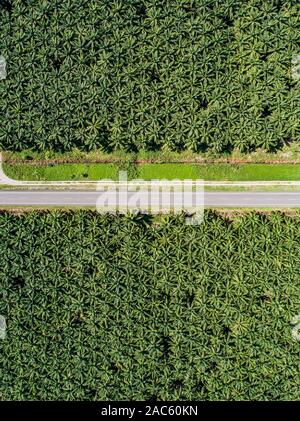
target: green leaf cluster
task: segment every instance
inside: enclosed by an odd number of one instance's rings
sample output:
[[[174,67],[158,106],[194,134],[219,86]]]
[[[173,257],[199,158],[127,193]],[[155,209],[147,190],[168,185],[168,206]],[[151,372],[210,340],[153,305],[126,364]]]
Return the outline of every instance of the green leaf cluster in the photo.
[[[106,151],[121,150],[129,152],[156,150],[230,152],[234,147],[248,152],[259,147],[274,151],[286,144],[300,141],[300,99],[299,82],[292,78],[292,58],[300,52],[299,0],[98,0],[66,0],[59,2],[52,0],[8,0],[0,3],[0,20],[1,26],[0,51],[7,59],[8,78],[0,83],[0,148],[12,150],[26,149],[63,151],[75,148],[88,151],[95,149]]]
[[[61,212],[35,212],[19,214],[6,212],[0,213],[0,314],[6,318],[7,328],[6,338],[0,341],[0,400],[128,400],[132,399],[197,400],[300,400],[300,343],[293,340],[290,321],[300,313],[300,217],[275,213],[268,216],[255,213],[229,219],[207,211],[203,223],[198,226],[185,225],[183,216],[155,218],[147,216],[103,216],[91,211]]]

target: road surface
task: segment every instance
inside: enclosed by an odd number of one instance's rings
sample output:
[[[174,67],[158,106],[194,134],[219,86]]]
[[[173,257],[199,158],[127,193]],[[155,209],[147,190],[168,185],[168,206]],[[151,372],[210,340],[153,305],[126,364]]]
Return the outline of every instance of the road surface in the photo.
[[[252,207],[257,208],[261,207],[266,208],[300,208],[300,192],[241,192],[219,191],[206,191],[204,194],[204,207]],[[38,190],[32,191],[24,190],[16,191],[0,190],[0,206],[91,206],[96,206],[97,199],[101,196],[101,192],[95,191],[47,191]],[[119,205],[124,206],[133,199],[134,192],[128,192],[128,198],[119,198]],[[176,205],[178,205],[179,196],[173,191],[171,201]],[[159,205],[157,197],[151,203],[154,207]],[[114,196],[109,195],[110,205],[115,202]],[[143,201],[147,194],[145,190],[141,195]],[[188,194],[195,196],[195,191]],[[189,200],[195,200],[191,195]]]

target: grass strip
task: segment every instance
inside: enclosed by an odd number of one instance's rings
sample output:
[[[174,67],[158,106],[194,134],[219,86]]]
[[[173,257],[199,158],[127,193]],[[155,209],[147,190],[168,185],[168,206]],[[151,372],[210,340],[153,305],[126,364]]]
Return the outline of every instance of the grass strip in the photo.
[[[98,180],[107,178],[115,181],[118,177],[118,172],[122,170],[127,170],[129,179],[139,178],[147,180],[154,179],[203,179],[209,181],[300,181],[300,165],[294,164],[187,164],[145,164],[137,165],[130,161],[126,165],[120,164],[78,164],[34,165],[26,163],[11,164],[7,163],[3,163],[3,168],[7,176],[17,180],[40,181],[77,181]]]

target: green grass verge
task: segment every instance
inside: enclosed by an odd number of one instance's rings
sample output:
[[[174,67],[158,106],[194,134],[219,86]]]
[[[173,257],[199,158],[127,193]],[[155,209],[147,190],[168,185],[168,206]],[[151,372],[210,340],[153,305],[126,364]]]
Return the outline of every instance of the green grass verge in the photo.
[[[113,164],[72,164],[42,165],[18,164],[11,165],[3,163],[3,169],[8,176],[17,180],[42,181],[83,180],[94,180],[106,178],[115,179],[118,173],[118,167]]]
[[[234,164],[191,164],[187,165],[169,164],[145,164],[140,167],[139,175],[140,173],[141,178],[149,179],[154,178],[166,178],[170,179],[177,178],[188,178],[195,179],[200,178],[206,180],[213,180],[217,181],[221,180],[228,181],[247,181],[300,180],[300,165],[276,164],[244,164],[240,165]]]
[[[47,151],[38,152],[31,149],[23,150],[19,152],[2,151],[6,161],[12,163],[19,163],[39,161],[40,162],[65,163],[125,163],[135,161],[149,163],[161,163],[182,162],[191,163],[195,162],[210,163],[273,163],[291,163],[300,162],[300,146],[296,142],[289,145],[284,146],[281,150],[274,153],[267,152],[266,150],[260,149],[250,153],[242,153],[238,150],[233,150],[232,153],[226,153],[218,154],[210,152],[202,153],[194,153],[189,151],[176,152],[166,149],[159,151],[140,151],[137,153],[127,153],[123,151],[116,151],[111,153],[107,153],[100,150],[94,150],[87,153],[75,148],[70,151],[63,152]]]
[[[6,174],[13,179],[33,181],[92,180],[97,180],[105,178],[117,179],[119,170],[127,170],[129,178],[156,179],[199,179],[221,181],[272,181],[280,180],[285,181],[300,180],[300,164],[188,164],[146,164],[136,165],[132,163],[127,163],[127,165],[109,164],[59,164],[53,165],[15,164],[4,163],[3,168]]]

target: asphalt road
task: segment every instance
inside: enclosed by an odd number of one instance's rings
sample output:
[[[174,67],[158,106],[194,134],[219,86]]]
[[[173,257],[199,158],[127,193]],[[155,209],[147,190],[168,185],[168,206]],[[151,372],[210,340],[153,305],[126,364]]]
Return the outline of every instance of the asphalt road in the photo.
[[[100,191],[44,191],[40,190],[30,191],[23,190],[17,191],[12,191],[0,190],[0,206],[79,206],[95,206],[99,197],[103,198]],[[234,207],[295,208],[300,208],[300,192],[242,192],[208,191],[204,193],[204,206],[209,207]],[[176,206],[180,205],[180,197],[179,193],[174,192],[169,199],[167,195],[163,194],[163,204],[172,202]],[[134,192],[129,192],[127,197],[121,195],[118,199],[119,206],[126,206],[127,203],[134,203]],[[201,192],[196,199],[195,192],[190,192],[186,197],[185,203],[189,203],[195,205],[197,198],[197,205],[201,204]],[[148,199],[147,192],[143,191],[140,196],[141,207],[146,204]],[[112,193],[107,196],[111,207],[116,203],[116,195]],[[151,203],[154,207],[160,205],[161,196],[154,196]]]

